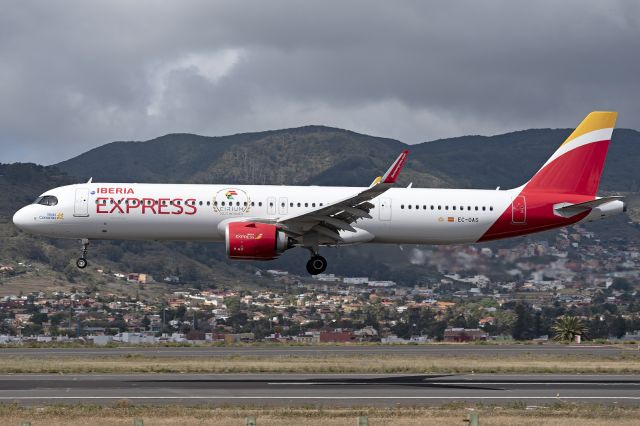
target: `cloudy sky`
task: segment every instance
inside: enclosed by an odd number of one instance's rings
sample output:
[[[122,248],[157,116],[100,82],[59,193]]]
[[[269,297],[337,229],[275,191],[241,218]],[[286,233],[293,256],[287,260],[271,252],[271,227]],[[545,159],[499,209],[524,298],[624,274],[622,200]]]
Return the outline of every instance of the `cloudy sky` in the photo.
[[[0,1],[0,162],[22,161],[52,164],[113,140],[144,140],[175,131],[217,135],[318,124],[338,127],[413,143],[466,134],[492,134],[533,127],[572,127],[594,108],[620,110],[619,126],[640,129],[640,2],[634,1],[316,1],[91,1]]]

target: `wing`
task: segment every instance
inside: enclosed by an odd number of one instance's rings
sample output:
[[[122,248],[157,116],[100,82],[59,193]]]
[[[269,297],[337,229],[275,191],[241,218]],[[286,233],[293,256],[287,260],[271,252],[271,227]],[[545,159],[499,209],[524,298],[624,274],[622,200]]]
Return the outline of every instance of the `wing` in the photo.
[[[278,219],[277,223],[282,226],[284,231],[295,237],[318,237],[314,239],[324,244],[333,244],[343,241],[338,232],[342,231],[357,232],[352,224],[362,218],[371,219],[370,211],[375,207],[370,201],[382,194],[394,185],[403,166],[408,156],[408,150],[404,150],[394,162],[385,174],[375,179],[369,188],[342,199],[337,200],[329,204],[293,215],[284,216]]]

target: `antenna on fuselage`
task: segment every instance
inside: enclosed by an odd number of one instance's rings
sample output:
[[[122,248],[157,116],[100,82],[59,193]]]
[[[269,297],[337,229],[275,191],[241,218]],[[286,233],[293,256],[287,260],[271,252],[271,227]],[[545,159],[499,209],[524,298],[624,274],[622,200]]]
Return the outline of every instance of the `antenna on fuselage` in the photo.
[[[91,176],[87,182],[88,183],[92,183],[92,178]]]

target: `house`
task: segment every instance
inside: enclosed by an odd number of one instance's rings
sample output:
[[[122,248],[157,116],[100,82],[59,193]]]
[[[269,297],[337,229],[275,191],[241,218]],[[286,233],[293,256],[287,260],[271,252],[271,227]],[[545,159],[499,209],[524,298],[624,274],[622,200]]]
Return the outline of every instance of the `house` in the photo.
[[[486,341],[488,337],[487,333],[479,329],[452,328],[446,328],[444,334],[444,342],[452,342],[459,343],[473,341]]]
[[[350,342],[355,339],[355,335],[350,331],[320,331],[320,343],[327,343],[346,342]]]

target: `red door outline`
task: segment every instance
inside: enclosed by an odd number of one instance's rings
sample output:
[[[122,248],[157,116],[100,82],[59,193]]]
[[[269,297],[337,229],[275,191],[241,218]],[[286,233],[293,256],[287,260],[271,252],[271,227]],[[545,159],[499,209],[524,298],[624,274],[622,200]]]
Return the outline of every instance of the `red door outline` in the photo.
[[[524,195],[520,195],[515,197],[512,203],[512,223],[517,224],[526,224],[526,200]]]

